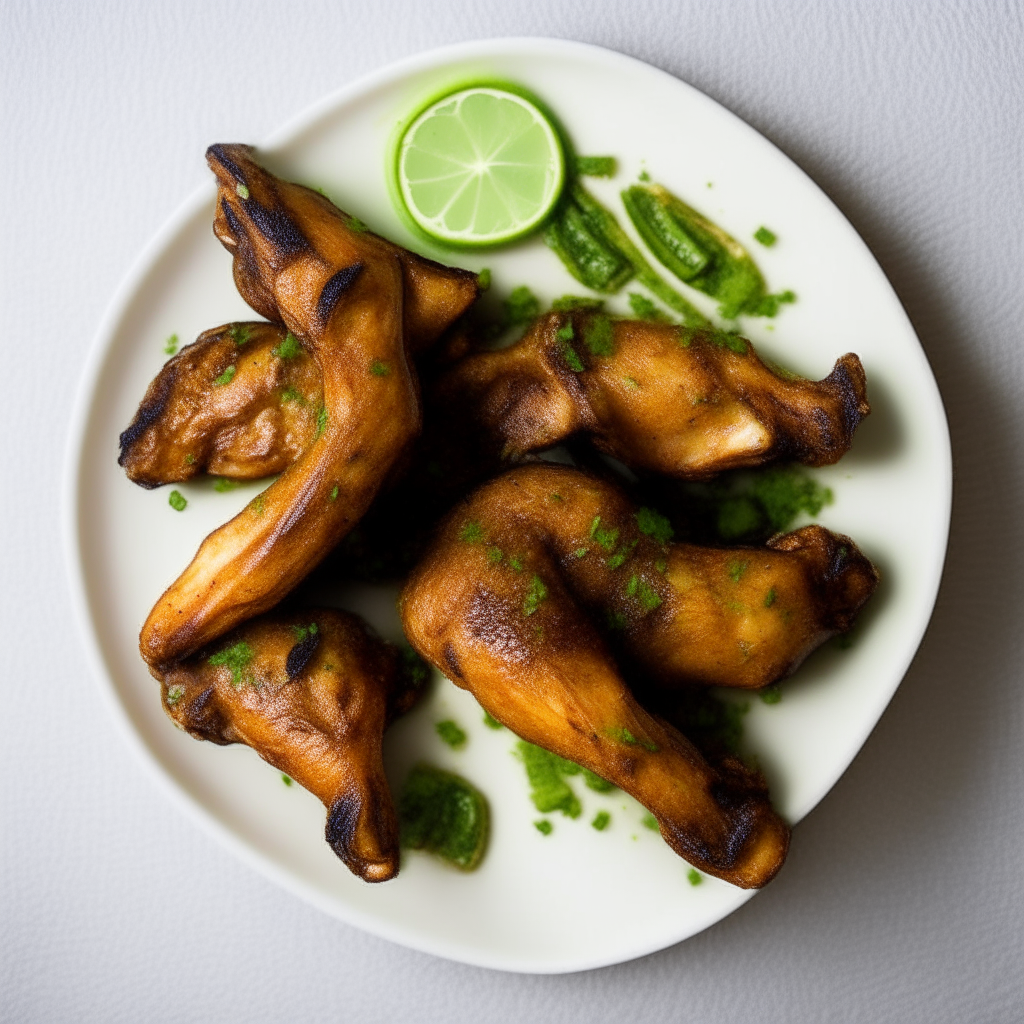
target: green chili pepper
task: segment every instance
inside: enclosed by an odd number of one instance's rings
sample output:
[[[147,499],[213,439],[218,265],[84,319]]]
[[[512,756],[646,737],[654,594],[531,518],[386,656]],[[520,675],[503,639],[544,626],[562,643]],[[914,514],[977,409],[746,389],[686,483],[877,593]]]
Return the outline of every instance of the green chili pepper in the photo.
[[[556,253],[573,276],[587,287],[602,293],[615,293],[634,276],[634,271],[628,258],[606,234],[604,210],[581,186],[573,185],[568,190],[561,207],[545,233],[545,241]]]
[[[764,278],[746,249],[729,234],[660,185],[637,184],[623,191],[622,199],[631,221],[657,258],[680,279],[718,301],[721,314],[729,320],[743,313],[772,316]]]
[[[567,190],[560,209],[545,233],[545,242],[555,251],[571,274],[588,287],[607,294],[619,291],[629,280],[635,278],[663,302],[680,315],[687,326],[706,326],[710,323],[696,308],[662,279],[622,229],[612,213],[604,207],[578,183],[574,182]]]

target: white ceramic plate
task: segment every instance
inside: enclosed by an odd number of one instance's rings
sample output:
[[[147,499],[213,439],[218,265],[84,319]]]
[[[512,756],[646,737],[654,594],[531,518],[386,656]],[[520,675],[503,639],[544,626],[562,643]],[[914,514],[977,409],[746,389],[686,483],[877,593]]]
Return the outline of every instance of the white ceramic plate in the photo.
[[[252,486],[217,495],[207,483],[180,486],[190,503],[184,514],[169,508],[166,488],[149,492],[130,484],[116,465],[117,439],[163,359],[163,339],[176,332],[185,344],[210,325],[253,317],[232,286],[230,258],[212,235],[213,181],[187,202],[150,245],[116,298],[95,343],[70,441],[67,527],[73,586],[97,676],[137,750],[180,803],[243,859],[330,914],[396,942],[467,963],[517,971],[566,972],[619,962],[668,946],[720,920],[752,895],[710,878],[694,888],[687,881],[688,866],[641,824],[642,810],[622,795],[601,796],[578,786],[585,814],[574,822],[557,816],[551,837],[536,832],[523,769],[512,755],[513,735],[486,729],[474,699],[442,680],[429,701],[391,730],[386,753],[392,784],[420,757],[452,768],[479,784],[493,804],[493,832],[489,854],[476,874],[462,876],[422,854],[407,855],[397,880],[372,887],[354,879],[323,842],[324,808],[244,748],[198,743],[171,726],[136,648],[138,629],[157,596],[188,562],[202,538],[250,500]],[[541,96],[564,121],[580,153],[619,157],[618,178],[587,185],[622,216],[616,193],[643,169],[751,245],[773,291],[792,287],[800,298],[774,321],[748,319],[742,326],[767,357],[818,378],[847,350],[861,354],[874,412],[860,429],[850,455],[819,475],[837,494],[819,521],[853,536],[880,568],[884,582],[865,614],[851,650],[823,649],[786,685],[780,705],[751,701],[746,740],[767,770],[776,807],[793,823],[805,816],[844,772],[886,706],[916,651],[933,607],[945,552],[951,495],[950,447],[937,386],[907,317],[867,247],[820,189],[764,138],[707,97],[659,70],[607,50],[568,42],[525,39],[467,43],[406,60],[341,90],[278,134],[261,151],[276,173],[325,188],[335,201],[385,235],[418,249],[390,205],[383,171],[389,134],[415,104],[446,85],[481,77],[515,80]],[[494,254],[426,254],[493,274],[495,294],[526,283],[543,299],[581,290],[538,239]],[[354,588],[339,597],[392,637],[398,632],[391,591]],[[441,717],[455,717],[471,735],[465,751],[451,752],[433,732]],[[762,223],[780,238],[770,250],[749,241]],[[600,834],[588,824],[599,809],[611,811],[612,827]]]

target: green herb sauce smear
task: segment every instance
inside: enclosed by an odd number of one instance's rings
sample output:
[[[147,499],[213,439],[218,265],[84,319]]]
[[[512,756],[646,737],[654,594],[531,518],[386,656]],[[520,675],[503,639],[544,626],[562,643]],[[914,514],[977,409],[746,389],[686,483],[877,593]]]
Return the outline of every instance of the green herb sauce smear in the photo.
[[[461,776],[422,764],[413,768],[406,781],[399,800],[399,810],[401,845],[407,849],[425,850],[462,871],[471,871],[479,865],[485,853],[489,836],[490,815],[488,802],[482,793]]]

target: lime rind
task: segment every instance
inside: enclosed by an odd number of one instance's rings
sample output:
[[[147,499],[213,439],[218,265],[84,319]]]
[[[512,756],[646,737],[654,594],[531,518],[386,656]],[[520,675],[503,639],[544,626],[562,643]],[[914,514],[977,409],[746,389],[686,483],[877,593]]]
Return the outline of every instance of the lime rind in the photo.
[[[394,167],[395,190],[408,219],[431,240],[455,247],[490,247],[518,240],[541,227],[557,203],[565,181],[565,156],[559,128],[540,106],[516,90],[489,85],[466,85],[429,103],[408,122],[397,142]]]

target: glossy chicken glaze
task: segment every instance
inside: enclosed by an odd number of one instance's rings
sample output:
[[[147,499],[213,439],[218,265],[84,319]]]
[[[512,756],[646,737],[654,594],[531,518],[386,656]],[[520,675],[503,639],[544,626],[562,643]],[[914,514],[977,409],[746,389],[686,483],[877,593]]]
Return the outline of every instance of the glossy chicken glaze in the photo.
[[[364,230],[315,191],[278,180],[254,163],[248,146],[212,146],[206,156],[219,182],[215,233],[234,256],[234,276],[242,296],[259,313],[283,323],[301,341],[320,368],[324,394],[315,439],[281,477],[231,521],[207,537],[189,567],[161,597],[142,628],[139,650],[151,666],[166,666],[216,639],[238,624],[273,607],[302,580],[361,518],[384,481],[420,431],[418,388],[407,358],[407,339],[441,331],[466,309],[478,293],[474,275],[400,257],[401,250]],[[416,317],[405,311],[406,281],[411,263],[431,287],[423,290],[435,303],[416,297]]]
[[[209,648],[163,672],[152,670],[161,683],[164,710],[177,725],[194,737],[220,744],[242,743],[321,800],[328,810],[325,838],[339,858],[360,878],[373,882],[387,880],[399,872],[398,824],[382,761],[382,737],[388,722],[409,708],[419,694],[396,649],[370,633],[362,621],[350,613],[320,608],[287,614],[276,613],[247,623]]]

